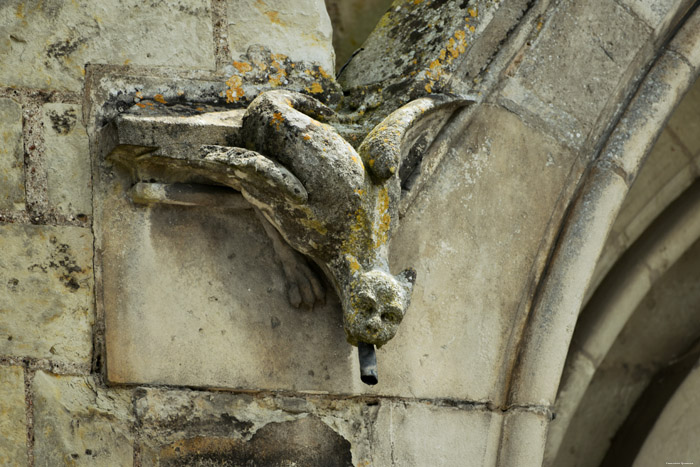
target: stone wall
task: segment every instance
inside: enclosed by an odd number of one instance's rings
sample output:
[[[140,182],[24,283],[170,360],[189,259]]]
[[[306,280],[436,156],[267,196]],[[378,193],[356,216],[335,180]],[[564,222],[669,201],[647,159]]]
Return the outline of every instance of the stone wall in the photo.
[[[338,305],[331,292],[323,309],[297,310],[286,304],[281,269],[252,214],[138,208],[128,201],[118,171],[103,161],[110,140],[103,128],[110,118],[145,99],[223,104],[260,88],[237,86],[242,56],[256,43],[285,58],[297,81],[271,76],[269,83],[313,93],[320,85],[330,100],[341,95],[329,71],[336,67],[329,16],[322,1],[135,0],[5,1],[0,5],[0,287],[0,465],[348,465],[365,466],[484,465],[541,465],[560,376],[578,313],[605,239],[630,185],[671,110],[699,73],[697,29],[698,15],[685,17],[692,2],[623,0],[462,2],[458,34],[467,53],[447,66],[445,48],[426,58],[425,76],[445,65],[434,84],[477,97],[478,103],[454,115],[425,159],[433,164],[403,216],[393,244],[392,270],[414,265],[419,277],[409,312],[396,339],[379,350],[380,384],[371,389],[358,382],[356,352],[343,341]],[[382,85],[370,69],[392,74],[380,40],[374,41],[366,62],[355,62],[348,73],[381,95]],[[342,15],[373,10],[366,3],[327,2],[335,25],[344,34],[360,21]],[[446,2],[394,1],[390,10],[399,17],[401,9],[445,8]],[[378,23],[386,41],[398,36],[389,15]],[[684,396],[698,384],[691,379],[667,417],[684,409]],[[658,430],[645,449],[650,450],[667,438]],[[229,301],[246,309],[239,316],[230,312]],[[236,251],[244,265],[232,270]]]

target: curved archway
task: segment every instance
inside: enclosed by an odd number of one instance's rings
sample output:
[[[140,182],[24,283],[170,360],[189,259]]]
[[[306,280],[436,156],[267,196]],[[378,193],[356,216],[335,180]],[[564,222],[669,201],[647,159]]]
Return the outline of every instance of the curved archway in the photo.
[[[700,202],[699,163],[700,145],[695,141],[700,115],[692,115],[700,102],[700,82],[692,88],[662,134],[663,123],[698,74],[691,73],[689,82],[673,78],[665,61],[673,61],[674,44],[683,41],[690,51],[698,48],[698,12],[685,23],[667,53],[661,56],[645,80],[638,94],[606,145],[610,161],[600,160],[596,164],[605,166],[612,161],[633,184],[622,203],[613,201],[607,208],[608,221],[615,220],[594,269],[589,269],[590,285],[582,298],[584,306],[576,324],[554,407],[556,417],[549,429],[544,465],[592,466],[597,465],[631,465],[674,391],[683,381],[698,357],[697,342],[700,337],[700,296],[696,287],[700,280]],[[653,152],[646,161],[644,145],[618,146],[616,138],[620,132],[646,142],[646,148],[660,135]],[[644,106],[656,115],[657,129],[649,125],[629,125]],[[604,211],[604,201],[594,200],[592,212]],[[594,172],[588,183],[597,183]]]

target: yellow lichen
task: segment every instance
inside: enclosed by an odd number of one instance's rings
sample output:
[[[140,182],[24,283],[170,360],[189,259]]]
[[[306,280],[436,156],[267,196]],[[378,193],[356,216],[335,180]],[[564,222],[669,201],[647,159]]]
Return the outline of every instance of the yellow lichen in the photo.
[[[329,79],[333,78],[320,66],[318,67],[319,73],[323,78]]]
[[[478,15],[478,10],[475,6],[475,8],[470,8],[469,7],[468,12],[471,16],[472,17],[477,17]]]
[[[236,75],[232,75],[226,82],[227,86],[230,88],[226,90],[226,99],[227,103],[237,102],[240,98],[244,96],[244,92],[242,88],[243,81],[241,77]]]
[[[246,73],[252,70],[252,66],[248,63],[244,62],[233,61],[233,66],[241,73]]]
[[[322,93],[324,92],[323,88],[318,82],[314,82],[311,86],[306,88],[306,91],[312,93]]]
[[[281,123],[284,122],[284,118],[280,112],[275,112],[272,119],[270,123],[270,125],[275,125],[277,130],[281,129],[280,128]]]
[[[154,96],[154,100],[162,104],[166,104],[167,102],[162,94],[157,94],[155,95]]]
[[[307,134],[305,134],[304,136],[303,134],[303,139],[307,141],[310,140],[311,140],[311,136]]]
[[[284,23],[279,17],[279,12],[275,11],[269,11],[264,14],[269,18],[271,22],[275,24],[284,25]]]
[[[389,203],[390,201],[387,187],[384,187],[379,191],[376,209],[379,216],[378,222],[375,226],[374,231],[375,241],[374,248],[377,248],[387,242],[391,219],[389,212]]]

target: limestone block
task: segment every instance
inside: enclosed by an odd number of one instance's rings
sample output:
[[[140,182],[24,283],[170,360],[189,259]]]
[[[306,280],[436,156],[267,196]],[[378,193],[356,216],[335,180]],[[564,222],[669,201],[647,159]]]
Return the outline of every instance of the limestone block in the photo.
[[[522,410],[514,409],[504,415],[503,430],[501,434],[503,442],[497,465],[509,466],[538,467],[542,466],[544,446],[547,432],[548,418],[543,414]],[[575,465],[573,464],[558,464],[562,465]]]
[[[32,387],[34,395],[34,424],[35,440],[34,453],[36,466],[72,465],[106,466],[121,466],[132,465],[133,457],[133,435],[128,431],[131,420],[131,390],[99,388],[91,377],[56,376],[39,371],[34,377]]]
[[[501,426],[501,415],[490,411],[465,408],[435,406],[423,404],[388,401],[382,401],[377,418],[372,430],[373,459],[369,465],[387,466],[391,465],[414,466],[455,466],[464,465],[483,466],[496,465],[496,452],[499,443]]]
[[[573,145],[579,145],[590,130],[615,90],[618,83],[646,39],[649,30],[622,7],[612,0],[592,1],[563,1],[559,9],[541,30],[531,49],[525,56],[514,78],[507,82],[504,92],[505,97],[516,104],[543,118],[560,131]]]
[[[214,65],[214,46],[210,2],[206,0],[165,0],[145,3],[138,0],[105,1],[83,0],[71,2],[57,1],[31,1],[9,0],[0,4],[0,30],[5,32],[0,40],[0,85],[76,91],[81,91],[85,64],[91,63],[128,64],[146,66],[168,66],[192,69],[212,69]]]
[[[14,366],[2,367],[0,369],[0,465],[18,467],[27,465],[27,448],[26,441],[27,437],[26,426],[24,379],[24,374],[22,368]]]
[[[5,98],[0,98],[0,209],[24,209],[24,179],[23,160],[22,111],[21,106],[13,100]]]
[[[640,18],[649,26],[656,31],[659,32],[668,26],[677,11],[685,12],[691,2],[687,1],[651,0],[622,0],[621,4],[630,8],[632,12]]]
[[[47,169],[48,194],[51,205],[64,214],[74,215],[91,213],[91,180],[89,150],[89,143],[86,131],[81,122],[81,109],[79,105],[51,103],[43,106],[43,116],[45,147],[44,158]]]
[[[92,346],[91,327],[93,318],[92,236],[89,229],[74,227],[62,227],[8,224],[0,226],[0,249],[3,253],[0,257],[0,354],[52,359],[51,361],[89,365]]]
[[[335,61],[332,40],[332,26],[323,0],[274,0],[244,0],[234,1],[228,0],[228,40],[233,60],[245,53],[250,45],[257,44],[267,47],[274,53],[284,54],[296,61],[317,62],[329,74],[333,74]]]

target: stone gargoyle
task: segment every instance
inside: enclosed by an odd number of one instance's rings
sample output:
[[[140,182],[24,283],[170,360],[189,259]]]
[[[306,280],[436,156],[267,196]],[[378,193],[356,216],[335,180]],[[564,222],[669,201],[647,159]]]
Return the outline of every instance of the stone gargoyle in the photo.
[[[164,142],[151,142],[141,151],[126,150],[123,144],[112,151],[111,158],[131,167],[144,162],[163,166],[174,181],[204,180],[240,191],[244,198],[255,207],[282,263],[288,280],[295,285],[289,289],[290,302],[297,306],[302,302],[310,305],[324,297],[323,288],[310,269],[299,262],[301,253],[318,264],[333,284],[342,303],[344,327],[348,343],[381,346],[394,337],[409,305],[417,272],[409,268],[395,275],[389,271],[388,258],[390,238],[399,221],[398,209],[402,187],[400,171],[412,148],[405,141],[417,122],[441,109],[453,110],[466,102],[444,96],[427,97],[415,100],[392,113],[368,134],[357,151],[329,124],[339,120],[332,110],[312,97],[293,91],[273,90],[260,94],[247,108],[233,137],[227,136],[228,145],[203,144],[188,142],[173,143],[169,150]],[[183,180],[183,171],[191,176]]]

